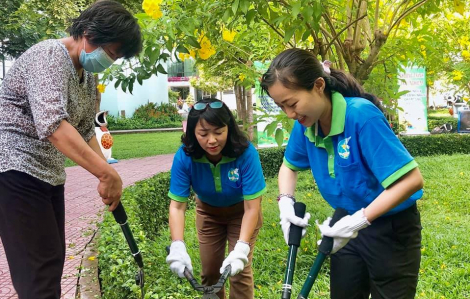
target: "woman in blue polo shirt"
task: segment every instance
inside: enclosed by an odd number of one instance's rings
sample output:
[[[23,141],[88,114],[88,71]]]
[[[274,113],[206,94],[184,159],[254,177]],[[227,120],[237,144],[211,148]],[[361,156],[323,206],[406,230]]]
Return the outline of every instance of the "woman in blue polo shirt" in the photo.
[[[228,107],[222,102],[216,99],[204,99],[195,104],[188,114],[187,130],[182,139],[183,144],[175,155],[171,171],[170,190],[168,194],[171,199],[169,218],[172,242],[167,262],[174,273],[182,278],[185,267],[192,271],[191,261],[183,241],[186,206],[191,187],[196,194],[196,223],[202,267],[202,284],[207,285],[215,284],[226,266],[231,264],[230,291],[230,298],[245,299],[253,299],[253,290],[254,286],[251,265],[253,250],[259,230],[262,224],[261,207],[261,197],[266,191],[266,186],[260,163],[258,152],[239,129],[233,116]],[[224,259],[227,241],[230,254]],[[217,295],[222,299],[225,297],[223,288]]]
[[[330,69],[330,62],[320,63],[312,53],[298,49],[289,49],[278,55],[262,78],[262,87],[284,111],[288,117],[296,120],[285,153],[284,160],[279,173],[279,203],[283,233],[287,235],[291,222],[306,227],[308,219],[296,218],[293,210],[294,194],[298,170],[311,169],[320,193],[333,208],[344,207],[350,214],[329,228],[330,219],[318,225],[322,234],[334,238],[330,280],[331,298],[338,299],[387,298],[414,298],[418,277],[420,261],[421,231],[420,218],[415,202],[422,196],[423,180],[417,164],[393,133],[380,108],[379,102],[375,96],[365,92],[353,77],[338,70]]]

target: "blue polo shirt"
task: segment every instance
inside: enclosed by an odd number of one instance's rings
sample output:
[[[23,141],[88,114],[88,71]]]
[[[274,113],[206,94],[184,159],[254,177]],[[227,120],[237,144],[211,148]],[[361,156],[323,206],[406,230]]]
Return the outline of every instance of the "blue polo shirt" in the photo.
[[[285,152],[284,164],[292,170],[300,170],[311,169],[313,175],[320,192],[324,198],[333,208],[342,207],[352,214],[362,208],[366,207],[388,187],[407,173],[418,166],[415,161],[392,131],[382,112],[369,100],[361,98],[344,98],[340,93],[334,92],[332,96],[332,126],[329,134],[325,137],[318,125],[306,128],[296,121]],[[422,197],[423,191],[419,190],[408,199],[390,211],[385,215],[394,214],[409,207]]]
[[[182,145],[174,156],[171,172],[170,189],[168,196],[175,201],[186,202],[190,194],[190,187],[195,192],[200,200],[210,205],[218,207],[227,207],[245,200],[249,200],[257,198],[266,192],[266,185],[262,170],[258,152],[250,142],[248,147],[240,157],[236,158],[222,157],[222,160],[216,165],[212,164],[205,156],[199,159],[195,159],[185,154]]]

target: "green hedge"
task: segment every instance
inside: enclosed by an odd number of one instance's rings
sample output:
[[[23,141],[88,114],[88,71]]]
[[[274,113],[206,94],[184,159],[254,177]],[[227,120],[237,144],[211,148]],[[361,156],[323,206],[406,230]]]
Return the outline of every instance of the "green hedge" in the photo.
[[[168,209],[170,202],[168,195],[167,196],[170,184],[170,172],[161,173],[149,179],[137,183],[127,189],[126,198],[135,201],[136,205],[136,214],[140,224],[150,239],[155,240],[158,236],[162,226],[168,226]],[[188,206],[189,210],[194,207],[194,195],[191,194]]]
[[[111,115],[107,115],[108,127],[109,130],[125,130],[144,129],[167,128],[182,128],[182,121],[172,121],[167,119],[166,122],[163,118],[157,119],[153,119],[147,120],[136,118],[128,118],[114,117]]]
[[[457,131],[458,119],[451,116],[447,117],[438,117],[428,116],[428,130],[431,131],[435,128],[438,127],[442,126],[444,124],[451,124],[452,126],[452,131],[450,132],[455,132]]]
[[[458,153],[466,154],[470,154],[470,134],[441,134],[437,135],[409,136],[398,137],[413,157],[422,156],[445,155],[450,155]],[[276,177],[283,159],[284,148],[279,148],[262,149],[259,150],[260,159],[265,177]]]

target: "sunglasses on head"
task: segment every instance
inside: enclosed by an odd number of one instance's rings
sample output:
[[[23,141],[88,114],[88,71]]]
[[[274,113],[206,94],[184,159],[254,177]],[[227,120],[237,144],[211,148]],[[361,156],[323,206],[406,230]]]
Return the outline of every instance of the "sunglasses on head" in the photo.
[[[216,102],[209,102],[211,103],[205,102],[199,102],[195,104],[194,104],[193,108],[196,110],[204,110],[208,105],[212,108],[214,109],[218,109],[222,107],[223,106],[223,102],[219,101],[214,101]]]

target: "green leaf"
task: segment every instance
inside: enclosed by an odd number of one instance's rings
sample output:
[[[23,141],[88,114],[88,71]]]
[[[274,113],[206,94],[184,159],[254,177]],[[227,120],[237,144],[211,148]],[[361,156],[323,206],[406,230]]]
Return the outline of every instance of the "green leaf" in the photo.
[[[274,121],[272,122],[265,127],[264,131],[266,131],[267,136],[271,136],[273,134],[277,127],[278,123],[277,121]]]
[[[296,27],[291,27],[286,30],[284,38],[284,42],[289,42],[293,35],[296,29]]]
[[[246,15],[246,20],[247,24],[250,24],[253,20],[256,14],[256,11],[253,9],[251,9],[251,11],[250,9]]]
[[[239,5],[239,0],[235,0],[232,4],[232,10],[234,14],[235,15],[236,15]]]
[[[241,11],[246,14],[250,6],[250,1],[246,0],[241,0],[240,5]]]
[[[176,52],[180,53],[184,53],[189,54],[189,50],[185,47],[182,45],[178,45],[176,49]]]
[[[120,79],[119,79],[115,82],[114,87],[117,89],[119,85],[120,85],[122,80]]]
[[[231,11],[232,10],[228,9],[226,10],[225,11],[225,12],[222,18],[222,19],[224,22],[228,22],[229,19],[231,15]]]
[[[134,79],[133,81],[132,79],[129,83],[128,88],[131,95],[133,91],[133,89]]]
[[[186,41],[187,43],[196,48],[200,49],[201,47],[199,43],[196,39],[195,37],[191,36],[187,36]]]
[[[137,76],[137,81],[141,86],[143,83],[142,76],[139,74]]]
[[[126,92],[127,87],[129,83],[127,80],[123,80],[125,81],[122,81],[121,88],[123,92]]]
[[[275,138],[276,142],[280,148],[282,146],[284,137],[284,133],[282,129],[278,128],[277,129],[275,133]]]
[[[306,30],[303,34],[302,37],[302,41],[308,40],[307,39],[311,34],[310,30]]]
[[[156,62],[158,58],[160,53],[159,54],[159,49],[156,49],[152,51],[149,57],[150,63],[151,66],[155,65]]]
[[[164,74],[168,74],[165,70],[163,66],[160,64],[158,64],[157,69],[158,72]]]
[[[301,8],[301,3],[302,2],[298,1],[292,6],[292,11],[291,13],[292,17],[297,18]]]

